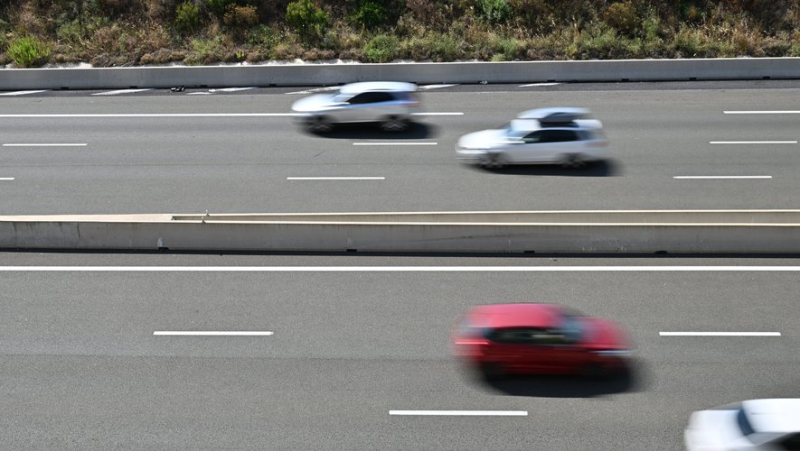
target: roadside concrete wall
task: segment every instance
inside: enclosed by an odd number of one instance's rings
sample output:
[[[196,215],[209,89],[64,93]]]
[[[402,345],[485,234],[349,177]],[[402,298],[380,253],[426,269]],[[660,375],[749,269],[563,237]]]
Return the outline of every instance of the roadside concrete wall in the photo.
[[[181,66],[156,67],[67,69],[0,69],[0,90],[53,89],[103,89],[193,87],[292,86],[331,85],[360,81],[381,80],[395,80],[419,83],[498,83],[660,81],[719,80],[800,79],[800,58],[737,58],[731,59],[625,60],[507,62],[447,63],[332,64],[292,64],[286,65],[189,67]]]
[[[223,251],[300,251],[419,252],[574,253],[648,253],[662,252],[690,254],[695,253],[800,253],[800,224],[742,224],[728,225],[724,223],[700,224],[533,224],[529,223],[509,224],[444,223],[428,222],[267,222],[251,221],[245,222],[154,220],[103,221],[96,217],[87,221],[71,218],[58,219],[42,217],[37,220],[0,218],[0,248],[13,249],[129,250],[155,250],[161,248],[172,250]]]

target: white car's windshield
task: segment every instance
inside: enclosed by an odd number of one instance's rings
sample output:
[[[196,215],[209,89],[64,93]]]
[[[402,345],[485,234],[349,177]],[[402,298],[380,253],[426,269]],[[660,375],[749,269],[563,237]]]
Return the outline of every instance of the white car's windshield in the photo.
[[[344,103],[350,100],[353,96],[352,94],[343,94],[339,92],[335,94],[333,98],[333,102],[338,103]]]

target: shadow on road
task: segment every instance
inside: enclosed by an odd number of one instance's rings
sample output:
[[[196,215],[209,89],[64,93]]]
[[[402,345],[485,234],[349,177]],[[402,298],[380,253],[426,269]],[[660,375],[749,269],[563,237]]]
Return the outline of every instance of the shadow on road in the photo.
[[[578,177],[600,177],[621,176],[621,166],[613,160],[604,160],[597,162],[591,163],[584,167],[580,168],[567,168],[556,165],[520,165],[508,166],[497,169],[493,168],[489,169],[485,169],[478,166],[471,166],[474,170],[503,175],[549,176]]]
[[[618,394],[644,391],[646,383],[646,370],[641,362],[632,362],[620,373],[610,377],[601,379],[592,379],[576,376],[537,375],[533,376],[512,376],[486,381],[470,376],[470,379],[482,389],[495,393],[508,396],[542,397],[551,398],[587,398]]]
[[[438,136],[438,128],[432,125],[416,122],[412,122],[406,130],[401,132],[387,132],[381,130],[379,124],[337,124],[333,131],[325,133],[304,132],[312,136],[321,138],[338,139],[364,140],[368,139],[385,140],[400,140],[429,139]]]

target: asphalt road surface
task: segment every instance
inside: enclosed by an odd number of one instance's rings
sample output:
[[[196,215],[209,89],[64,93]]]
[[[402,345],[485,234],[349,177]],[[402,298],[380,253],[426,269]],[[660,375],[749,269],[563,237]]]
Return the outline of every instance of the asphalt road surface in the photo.
[[[752,398],[800,396],[796,299],[800,284],[796,259],[727,259],[637,258],[619,259],[218,255],[2,253],[0,311],[0,449],[137,450],[410,450],[682,450],[682,432],[692,411]],[[475,304],[530,301],[560,303],[622,324],[637,350],[632,372],[609,382],[553,377],[517,378],[486,385],[467,378],[450,355],[449,334],[455,317]],[[398,416],[391,411],[510,411],[521,416]],[[720,332],[778,332],[768,337],[668,337],[660,332]],[[200,331],[273,333],[256,336],[176,336],[159,334]],[[790,266],[780,271],[757,271],[773,266]]]
[[[796,208],[800,181],[796,175],[800,114],[776,114],[788,111],[796,113],[799,81],[764,81],[756,82],[650,83],[607,84],[434,86],[421,92],[425,115],[408,133],[388,134],[371,129],[349,127],[325,137],[303,133],[288,115],[292,102],[308,94],[298,88],[223,90],[89,92],[49,91],[19,95],[5,92],[0,98],[0,212],[8,214],[255,212],[650,209]],[[453,149],[459,136],[472,131],[501,126],[523,110],[547,106],[587,106],[604,122],[611,145],[609,161],[583,170],[526,166],[491,172],[458,164]],[[356,177],[364,180],[298,180],[307,177]],[[731,114],[745,111],[772,112],[767,114]]]

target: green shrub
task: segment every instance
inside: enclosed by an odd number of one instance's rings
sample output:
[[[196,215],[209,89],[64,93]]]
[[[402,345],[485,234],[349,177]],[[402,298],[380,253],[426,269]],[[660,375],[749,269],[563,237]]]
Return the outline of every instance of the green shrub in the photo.
[[[50,55],[50,50],[47,44],[32,36],[24,36],[11,41],[8,46],[7,53],[16,66],[21,67],[30,67],[34,65],[38,65],[44,63]]]
[[[369,62],[378,63],[386,63],[395,59],[399,49],[399,45],[398,40],[394,37],[383,35],[379,35],[370,40],[365,47],[364,54]]]
[[[430,37],[430,54],[432,59],[438,62],[444,62],[453,61],[461,57],[460,41],[449,35],[434,35]]]
[[[191,44],[192,52],[188,55],[184,61],[187,64],[191,65],[210,64],[223,59],[224,48],[221,35],[218,35],[211,39],[192,39]]]
[[[495,24],[504,23],[508,21],[512,14],[512,9],[506,0],[478,0],[477,7],[480,17],[487,22]]]
[[[371,0],[362,0],[358,8],[352,17],[355,22],[366,28],[372,29],[384,24],[388,21],[389,13],[386,7],[382,3]]]
[[[193,1],[187,1],[177,6],[176,8],[174,24],[179,31],[188,33],[197,29],[200,24],[200,14],[199,7],[195,5]]]
[[[228,6],[236,3],[236,0],[205,0],[206,7],[219,19],[223,19]]]
[[[223,19],[223,23],[228,27],[249,28],[254,26],[259,23],[259,17],[255,6],[239,6],[231,3],[226,9]]]
[[[266,25],[260,25],[250,30],[249,35],[248,44],[253,47],[268,49],[272,48],[275,44],[276,38],[274,30],[270,27]]]
[[[318,42],[328,29],[329,23],[329,19],[327,13],[318,7],[310,0],[299,0],[291,2],[287,5],[286,16],[286,22],[295,29],[302,40],[308,42]]]
[[[493,56],[501,56],[500,61],[512,61],[518,58],[522,52],[522,46],[519,40],[512,38],[498,38],[493,44],[495,54]]]
[[[630,0],[623,1],[625,2],[611,4],[604,12],[603,17],[606,23],[616,29],[616,30],[629,36],[635,36],[641,25],[641,21],[634,5]]]

